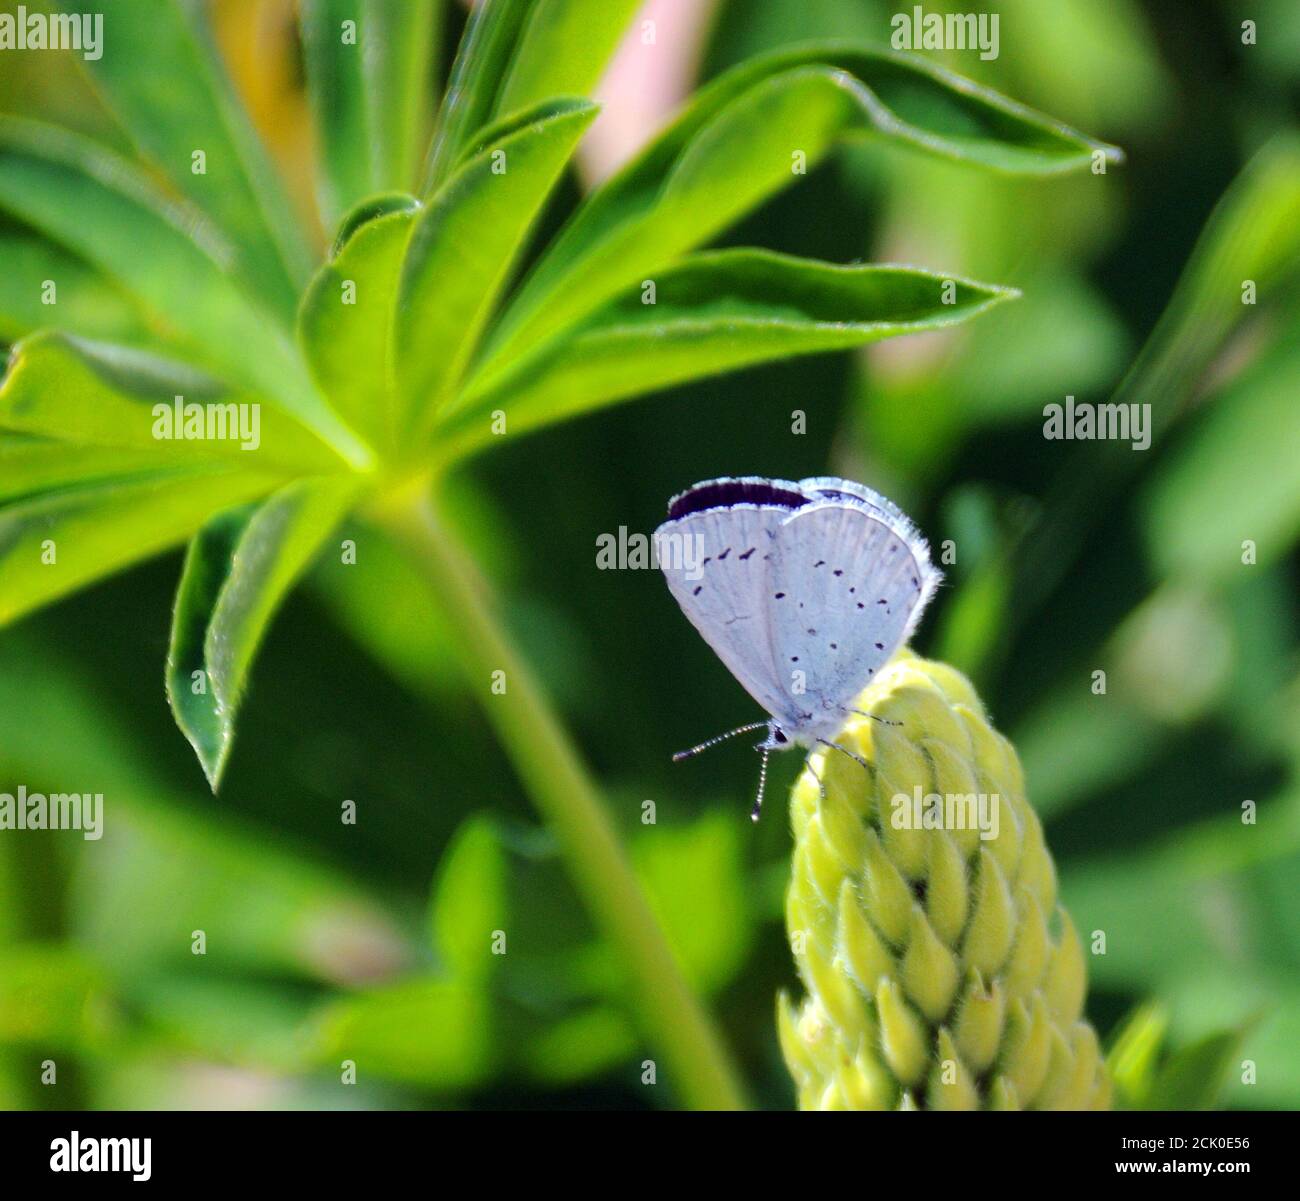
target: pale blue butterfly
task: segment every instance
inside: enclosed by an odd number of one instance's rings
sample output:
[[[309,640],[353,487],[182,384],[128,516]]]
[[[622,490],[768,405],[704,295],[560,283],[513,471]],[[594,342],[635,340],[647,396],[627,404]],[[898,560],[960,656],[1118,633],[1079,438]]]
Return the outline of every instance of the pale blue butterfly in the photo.
[[[679,761],[738,734],[765,728],[758,795],[751,816],[759,819],[770,751],[826,745],[861,761],[856,753],[834,741],[856,697],[910,636],[941,579],[925,541],[907,517],[887,499],[863,485],[827,476],[797,482],[751,477],[726,477],[698,484],[670,500],[668,520],[655,532],[655,551],[671,591],[685,614],[745,689],[771,717],[740,727],[673,756]]]

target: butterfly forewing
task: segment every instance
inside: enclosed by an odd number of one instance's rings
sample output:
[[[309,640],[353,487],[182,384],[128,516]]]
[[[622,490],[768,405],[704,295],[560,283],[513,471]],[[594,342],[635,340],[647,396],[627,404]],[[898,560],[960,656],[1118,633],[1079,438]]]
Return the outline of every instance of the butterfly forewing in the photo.
[[[790,508],[741,503],[725,508],[708,509],[665,522],[656,532],[656,550],[670,590],[688,618],[748,693],[771,715],[787,721],[793,718],[786,675],[779,671],[774,656],[770,623],[771,597],[768,579],[776,536]]]

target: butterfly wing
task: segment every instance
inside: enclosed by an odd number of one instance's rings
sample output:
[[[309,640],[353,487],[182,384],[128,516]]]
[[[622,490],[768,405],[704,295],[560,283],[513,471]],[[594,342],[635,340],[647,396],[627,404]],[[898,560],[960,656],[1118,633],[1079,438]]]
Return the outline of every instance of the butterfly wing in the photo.
[[[939,580],[926,546],[912,528],[898,523],[890,512],[853,496],[818,501],[787,514],[777,534],[769,575],[773,609],[772,626],[776,667],[801,672],[803,720],[792,733],[822,736],[841,725],[854,697],[879,671],[909,635]]]
[[[692,624],[745,689],[768,713],[785,722],[794,717],[789,694],[789,673],[778,672],[774,656],[770,619],[772,611],[768,577],[777,533],[794,505],[743,502],[686,513],[663,524],[655,533],[656,553],[672,594]]]

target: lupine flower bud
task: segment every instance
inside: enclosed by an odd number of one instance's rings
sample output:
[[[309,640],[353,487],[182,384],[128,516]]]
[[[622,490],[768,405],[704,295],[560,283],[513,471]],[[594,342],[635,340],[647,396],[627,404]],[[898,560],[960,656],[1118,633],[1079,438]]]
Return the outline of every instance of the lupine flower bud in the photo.
[[[855,714],[837,740],[868,764],[826,747],[813,754],[792,793],[791,813],[796,842],[786,908],[787,929],[806,996],[798,1006],[784,993],[777,1004],[782,1050],[804,1109],[1079,1109],[1108,1107],[1111,1091],[1095,1033],[1081,1015],[1085,990],[1084,952],[1067,913],[1057,904],[1055,870],[1037,817],[1026,801],[1021,767],[1011,745],[992,729],[969,682],[950,667],[902,653],[855,701]]]

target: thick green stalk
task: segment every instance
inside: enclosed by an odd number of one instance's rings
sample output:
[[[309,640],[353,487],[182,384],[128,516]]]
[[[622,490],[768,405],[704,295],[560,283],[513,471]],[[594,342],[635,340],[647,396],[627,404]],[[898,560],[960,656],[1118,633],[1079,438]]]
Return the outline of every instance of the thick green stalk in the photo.
[[[643,1029],[665,1057],[668,1081],[684,1102],[698,1109],[735,1109],[744,1107],[742,1092],[716,1029],[688,985],[643,894],[595,788],[576,750],[548,705],[536,680],[502,630],[486,587],[472,562],[438,519],[425,487],[414,498],[384,512],[385,523],[404,543],[454,630],[462,667],[541,816],[557,838],[573,878],[599,928],[622,955]],[[495,671],[505,672],[506,692],[498,695],[488,691]]]

